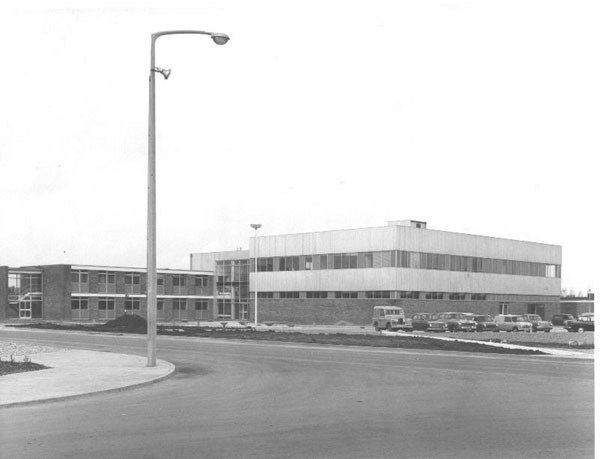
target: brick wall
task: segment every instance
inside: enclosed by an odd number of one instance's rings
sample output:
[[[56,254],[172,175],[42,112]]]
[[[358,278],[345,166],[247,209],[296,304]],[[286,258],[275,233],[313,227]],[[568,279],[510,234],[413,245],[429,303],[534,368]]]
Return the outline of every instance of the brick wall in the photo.
[[[6,321],[8,314],[8,266],[0,266],[0,321]]]
[[[379,299],[375,300],[355,299],[296,299],[292,300],[264,299],[259,299],[258,306],[258,316],[259,322],[271,322],[301,324],[313,324],[332,325],[342,321],[356,325],[371,325],[373,307],[377,305],[392,305],[402,307],[408,317],[417,312],[443,312],[447,311],[468,312],[495,316],[500,313],[500,302],[492,301],[467,301],[395,299]],[[560,306],[557,297],[556,302],[536,303],[535,313],[541,314],[544,319],[549,320],[554,314],[559,312]],[[530,311],[532,303],[508,301],[508,314],[524,314]],[[250,306],[251,320],[254,320],[254,307],[253,302]]]
[[[43,267],[43,319],[50,320],[62,320],[71,318],[71,293],[72,289],[71,276],[71,265],[54,265]]]

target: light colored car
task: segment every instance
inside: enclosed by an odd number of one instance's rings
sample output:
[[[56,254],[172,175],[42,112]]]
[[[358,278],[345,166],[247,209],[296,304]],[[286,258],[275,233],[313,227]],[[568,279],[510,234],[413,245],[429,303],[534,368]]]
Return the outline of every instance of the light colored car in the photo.
[[[533,327],[532,332],[540,331],[549,332],[552,330],[553,326],[551,322],[543,320],[540,315],[536,314],[524,314],[520,316],[524,322],[531,322]]]
[[[501,314],[494,317],[494,321],[498,326],[500,331],[514,332],[525,331],[531,331],[533,326],[532,322],[523,321],[520,315],[511,315],[509,314],[505,315]]]
[[[374,306],[373,311],[372,324],[376,332],[382,329],[389,330],[397,330],[412,331],[412,326],[407,320],[403,308],[392,306]]]

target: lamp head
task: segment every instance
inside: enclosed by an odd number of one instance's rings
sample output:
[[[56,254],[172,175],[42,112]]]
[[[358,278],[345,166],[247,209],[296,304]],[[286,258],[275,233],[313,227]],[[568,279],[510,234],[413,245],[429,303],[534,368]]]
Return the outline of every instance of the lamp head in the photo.
[[[211,33],[211,37],[215,44],[220,45],[225,45],[230,39],[228,35],[221,33]]]
[[[171,69],[165,69],[157,67],[153,68],[155,69],[151,69],[155,72],[161,73],[165,80],[167,80],[169,77],[171,73]]]
[[[258,230],[260,228],[261,228],[262,225],[260,224],[252,224],[250,225],[253,229]]]

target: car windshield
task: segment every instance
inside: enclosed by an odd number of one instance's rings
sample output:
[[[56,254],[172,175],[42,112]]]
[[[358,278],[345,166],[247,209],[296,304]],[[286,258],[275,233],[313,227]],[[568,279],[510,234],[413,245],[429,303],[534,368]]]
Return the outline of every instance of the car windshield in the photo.
[[[475,319],[478,322],[491,322],[493,321],[491,316],[476,316]]]

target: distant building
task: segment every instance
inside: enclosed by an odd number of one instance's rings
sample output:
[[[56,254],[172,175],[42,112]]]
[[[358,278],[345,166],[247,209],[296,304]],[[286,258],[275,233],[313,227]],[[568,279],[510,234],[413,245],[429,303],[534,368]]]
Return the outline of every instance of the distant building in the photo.
[[[590,290],[586,296],[579,296],[571,295],[561,296],[560,301],[560,313],[571,314],[575,316],[582,313],[590,312],[594,312],[594,294]]]
[[[191,254],[191,269],[214,270],[216,287],[215,310],[220,317],[253,319],[253,291],[258,290],[258,319],[262,322],[285,322],[303,324],[370,323],[373,305],[400,305],[407,313],[422,312],[463,311],[495,315],[501,313],[537,313],[546,319],[560,310],[561,274],[561,246],[427,229],[426,222],[411,220],[389,222],[388,226],[257,237],[255,254],[254,238],[250,238],[250,250]],[[258,272],[254,272],[255,256],[258,256]]]

